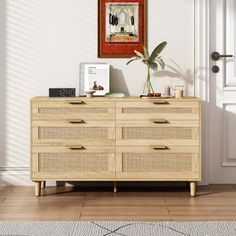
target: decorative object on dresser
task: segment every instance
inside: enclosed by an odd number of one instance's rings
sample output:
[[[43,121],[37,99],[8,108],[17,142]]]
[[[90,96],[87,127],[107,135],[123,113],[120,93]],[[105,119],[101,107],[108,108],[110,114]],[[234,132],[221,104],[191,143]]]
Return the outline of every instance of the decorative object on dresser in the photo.
[[[157,46],[150,55],[146,47],[143,47],[144,53],[144,54],[135,50],[134,53],[135,51],[136,56],[132,57],[127,63],[127,65],[134,61],[138,60],[145,64],[147,67],[147,75],[146,80],[143,87],[143,92],[144,96],[146,94],[149,96],[151,96],[156,93],[155,92],[152,86],[150,74],[150,69],[152,69],[156,71],[158,70],[158,66],[160,66],[163,71],[165,68],[165,63],[160,54],[166,46],[167,44],[168,43],[164,41]]]
[[[31,104],[32,120],[31,177],[35,184],[36,196],[40,196],[41,184],[48,180],[79,181],[85,180],[98,181],[114,181],[114,191],[116,191],[116,181],[189,181],[191,196],[196,196],[196,182],[201,180],[200,135],[200,101],[193,97],[187,97],[180,100],[176,99],[165,99],[161,98],[143,99],[136,97],[112,98],[99,97],[94,99],[80,98],[59,98],[37,97],[32,99]]]
[[[76,95],[76,89],[74,88],[49,88],[49,97],[75,97]]]
[[[104,96],[105,94],[110,92],[110,65],[105,63],[80,63],[80,72],[79,91],[79,95],[82,96],[89,94],[87,93],[91,94],[92,91],[96,91],[92,93],[96,96]]]
[[[86,97],[88,98],[92,98],[94,94],[96,91],[97,90],[88,90],[90,91],[85,91]]]
[[[177,85],[174,87],[172,87],[173,92],[174,90],[175,98],[183,98],[184,94],[184,85]]]

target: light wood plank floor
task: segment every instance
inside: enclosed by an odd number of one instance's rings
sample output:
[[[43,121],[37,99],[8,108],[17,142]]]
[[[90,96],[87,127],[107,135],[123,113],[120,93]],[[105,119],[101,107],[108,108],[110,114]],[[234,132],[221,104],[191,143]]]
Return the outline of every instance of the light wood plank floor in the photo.
[[[151,221],[174,220],[236,220],[236,185],[212,185],[198,188],[198,193],[197,197],[191,198],[188,190],[183,187],[177,188],[167,188],[139,187],[119,188],[119,193],[113,193],[111,188],[105,187],[97,188],[91,187],[87,188],[83,187],[79,188],[71,187],[49,187],[43,190],[43,196],[38,198],[34,196],[34,187],[0,187],[0,220],[95,220],[146,220]]]

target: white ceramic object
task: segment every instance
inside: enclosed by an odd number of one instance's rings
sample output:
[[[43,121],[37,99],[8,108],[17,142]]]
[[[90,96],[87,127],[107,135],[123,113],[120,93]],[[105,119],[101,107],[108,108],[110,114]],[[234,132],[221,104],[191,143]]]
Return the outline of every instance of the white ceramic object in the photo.
[[[92,98],[94,93],[97,91],[93,90],[88,90],[90,91],[85,91],[87,98]]]

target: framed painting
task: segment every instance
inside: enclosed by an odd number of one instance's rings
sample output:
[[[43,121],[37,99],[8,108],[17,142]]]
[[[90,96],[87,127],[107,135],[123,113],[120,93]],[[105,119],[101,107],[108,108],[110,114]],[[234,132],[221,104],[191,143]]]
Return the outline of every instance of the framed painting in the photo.
[[[134,50],[142,52],[143,50],[143,46],[146,46],[147,42],[147,0],[98,0],[98,58],[128,58],[134,55]]]

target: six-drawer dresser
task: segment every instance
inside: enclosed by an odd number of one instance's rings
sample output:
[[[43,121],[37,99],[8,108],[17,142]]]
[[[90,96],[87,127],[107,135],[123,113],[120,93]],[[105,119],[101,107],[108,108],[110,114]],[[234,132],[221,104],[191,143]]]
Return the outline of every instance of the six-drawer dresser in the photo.
[[[116,181],[190,181],[190,196],[196,196],[196,182],[201,180],[200,121],[200,101],[192,96],[181,99],[172,99],[154,98],[144,99],[136,97],[128,97],[116,99],[100,97],[90,99],[82,97],[70,98],[58,98],[36,97],[31,100],[31,177],[35,184],[35,195],[39,197],[46,180],[71,181],[114,181],[114,191],[116,191]]]

